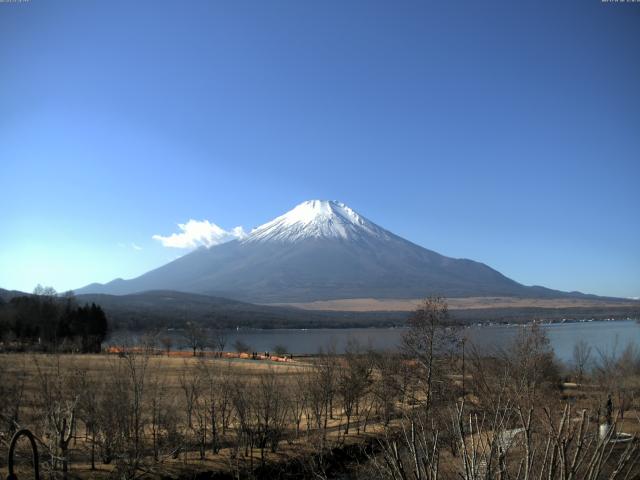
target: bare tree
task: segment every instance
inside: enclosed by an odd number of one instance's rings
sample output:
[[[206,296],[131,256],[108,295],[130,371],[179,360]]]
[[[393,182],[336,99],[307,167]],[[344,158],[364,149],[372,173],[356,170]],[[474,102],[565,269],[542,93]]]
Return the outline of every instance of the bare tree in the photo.
[[[167,355],[169,355],[171,351],[171,349],[173,345],[173,340],[171,336],[167,335],[160,337],[160,342]]]
[[[425,416],[414,414],[404,420],[401,424],[398,432],[394,433],[387,430],[387,434],[379,439],[380,455],[370,457],[377,478],[381,480],[412,480],[416,479],[425,480],[437,480],[440,476],[440,453],[438,441],[438,431],[434,430]]]
[[[97,444],[100,449],[101,460],[105,464],[110,464],[114,458],[121,451],[129,424],[127,412],[129,403],[129,392],[120,376],[114,376],[120,369],[120,361],[112,362],[110,374],[97,391],[98,404],[97,417]]]
[[[211,341],[213,349],[221,356],[224,352],[225,347],[227,343],[227,337],[226,333],[223,329],[217,328],[211,332]]]
[[[201,350],[205,347],[206,341],[205,337],[205,333],[201,327],[198,323],[191,321],[185,322],[184,331],[184,337],[188,347],[192,349],[194,358],[197,354],[197,350]]]
[[[177,453],[178,448],[176,446],[179,441],[176,398],[168,392],[167,379],[164,372],[159,371],[150,378],[149,382],[147,398],[148,424],[148,429],[151,435],[153,458],[157,463],[160,459],[161,453]]]
[[[99,402],[97,393],[99,392],[99,383],[95,376],[91,375],[87,368],[80,367],[75,370],[71,380],[72,384],[71,388],[75,393],[78,399],[77,410],[77,416],[80,421],[84,423],[85,429],[85,440],[90,446],[90,460],[91,470],[95,470],[96,450],[99,422]]]
[[[510,373],[513,389],[525,398],[530,406],[535,405],[540,395],[545,395],[548,389],[557,385],[560,377],[559,370],[555,355],[545,331],[537,324],[520,327],[517,335],[508,347],[502,354],[503,368]]]
[[[617,352],[617,343],[611,351],[605,350],[598,350],[599,355],[595,362],[595,375],[598,381],[607,390],[600,393],[614,396],[618,407],[618,411],[621,419],[624,419],[624,415],[636,393],[637,387],[634,376],[640,372],[640,350],[634,343],[629,343],[619,355]],[[601,394],[600,403],[603,403],[604,396]]]
[[[220,451],[222,441],[221,438],[226,432],[228,425],[231,407],[230,396],[231,377],[229,374],[229,365],[221,372],[209,362],[202,361],[199,365],[203,382],[203,399],[204,409],[208,415],[209,421],[208,421],[211,434],[211,450],[215,455]],[[206,440],[206,436],[202,437]]]
[[[44,363],[34,356],[34,360],[37,370],[39,389],[39,398],[38,407],[41,413],[44,435],[50,455],[52,468],[56,471],[59,461],[62,466],[62,475],[64,479],[68,479],[69,455],[69,445],[75,431],[76,413],[78,398],[70,388],[68,372],[62,368],[59,355],[55,355],[51,362]]]
[[[183,403],[185,410],[187,424],[188,428],[193,428],[193,415],[196,399],[199,395],[200,383],[201,380],[199,372],[192,369],[188,362],[185,362],[179,380],[181,389],[183,393]]]
[[[104,379],[104,386],[99,407],[99,414],[100,436],[103,460],[106,464],[116,459],[116,472],[123,478],[130,479],[134,478],[141,467],[144,459],[144,434],[147,417],[145,410],[147,404],[146,399],[148,382],[147,375],[149,360],[149,355],[125,351],[111,362],[109,375]]]
[[[0,368],[0,405],[0,433],[4,433],[10,435],[14,433],[20,421],[24,400],[26,372],[24,363],[15,369],[5,368]]]
[[[241,339],[236,339],[233,344],[233,348],[239,353],[247,353],[251,352],[252,348],[251,346]]]
[[[244,451],[245,457],[249,455],[250,469],[253,470],[253,448],[255,444],[256,436],[256,428],[254,424],[256,417],[253,412],[254,404],[251,399],[255,393],[247,383],[242,378],[235,378],[231,386],[231,398],[235,414],[236,424],[236,448],[239,450],[244,447]]]
[[[272,452],[276,452],[279,443],[282,438],[286,423],[288,411],[288,401],[283,383],[278,374],[271,369],[260,375],[254,402],[253,413],[255,417],[255,433],[258,447],[260,448],[261,460],[263,466],[265,462],[265,449],[269,446]]]
[[[338,370],[337,391],[342,401],[343,410],[346,418],[346,423],[344,431],[345,435],[349,433],[350,424],[353,416],[358,416],[360,412],[360,405],[363,398],[370,386],[373,365],[370,357],[362,352],[359,345],[351,339],[347,343],[344,359],[345,361],[343,367]]]
[[[50,286],[43,286],[39,284],[34,288],[33,293],[33,295],[37,296],[54,298],[58,296],[58,294],[54,288]]]
[[[273,352],[278,356],[285,356],[288,352],[288,350],[286,346],[281,344],[276,344],[272,349]]]
[[[151,330],[146,332],[141,336],[140,341],[140,345],[146,354],[151,355],[156,353],[156,348],[158,343],[159,333],[157,330]]]
[[[289,409],[291,421],[295,427],[295,437],[298,438],[300,434],[300,428],[303,416],[307,410],[309,394],[306,387],[306,378],[304,374],[296,374],[293,381],[288,386],[288,395],[290,407]]]
[[[321,351],[314,360],[312,367],[307,376],[307,386],[309,394],[309,406],[312,412],[318,430],[322,430],[322,441],[320,446],[320,450],[324,450],[329,420],[333,418],[333,403],[336,392],[337,375],[338,369],[337,358],[335,352],[335,346],[331,345],[326,352]]]
[[[226,435],[231,419],[233,409],[232,400],[232,387],[234,379],[232,368],[230,360],[224,368],[220,370],[216,379],[218,390],[218,394],[217,398],[218,402],[217,412],[219,413],[220,417],[223,438]]]
[[[132,423],[133,447],[132,453],[130,460],[133,466],[137,467],[142,452],[141,445],[141,441],[144,430],[144,403],[146,383],[146,375],[149,359],[148,355],[139,355],[130,353],[124,355],[124,359],[129,376],[129,382],[131,394],[131,403],[130,407]]]
[[[402,394],[401,377],[400,373],[403,367],[403,360],[397,354],[385,353],[374,354],[373,360],[377,374],[373,379],[372,390],[376,411],[386,427],[396,413],[396,403]]]
[[[318,381],[320,376],[314,364],[314,369],[304,373],[304,390],[307,394],[306,410],[307,412],[307,434],[314,423],[316,430],[321,431],[323,424],[323,420],[325,417],[328,402],[327,398],[328,394],[324,384]]]
[[[439,372],[437,358],[452,353],[459,343],[457,339],[457,332],[449,318],[447,302],[439,297],[429,297],[422,302],[409,318],[408,323],[409,329],[403,337],[403,346],[405,353],[420,366],[420,382],[423,387],[424,403],[426,408],[429,408],[432,400],[434,381],[441,376],[441,372]]]
[[[581,383],[591,360],[591,356],[592,350],[591,346],[587,344],[587,342],[581,339],[574,344],[573,353],[573,362],[575,369],[577,382]]]

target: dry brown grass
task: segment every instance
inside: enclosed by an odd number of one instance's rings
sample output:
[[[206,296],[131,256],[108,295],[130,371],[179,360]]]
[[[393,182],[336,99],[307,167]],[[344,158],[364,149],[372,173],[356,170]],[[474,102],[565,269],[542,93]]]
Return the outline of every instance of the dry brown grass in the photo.
[[[531,299],[504,297],[470,297],[466,298],[446,298],[450,310],[510,308],[573,308],[638,307],[638,301],[614,301],[590,299]],[[289,306],[308,310],[365,312],[370,311],[414,311],[422,299],[389,299],[357,298],[355,299],[341,299],[321,301],[294,303],[281,303],[272,305]]]
[[[149,379],[161,375],[166,393],[180,401],[184,394],[181,385],[181,376],[202,366],[220,371],[228,369],[233,379],[243,379],[247,384],[256,383],[261,375],[268,371],[274,372],[284,379],[286,384],[295,385],[296,377],[309,369],[309,361],[277,362],[236,358],[217,358],[210,356],[177,356],[161,354],[150,355],[145,377]],[[123,361],[118,354],[96,354],[92,355],[70,354],[53,355],[47,354],[27,354],[13,353],[0,355],[0,365],[8,375],[20,374],[25,380],[21,427],[32,429],[38,436],[39,432],[38,419],[31,407],[41,388],[39,377],[42,373],[55,374],[57,369],[67,375],[76,370],[84,370],[88,376],[98,379],[113,375],[117,363]],[[145,463],[150,478],[170,476],[188,476],[195,471],[233,471],[238,461],[233,459],[231,448],[222,448],[217,455],[208,450],[203,460],[194,444],[189,451],[180,453],[177,458],[167,455],[156,462],[151,459]],[[84,426],[80,422],[70,450],[70,467],[73,478],[110,478],[115,474],[116,462],[106,465],[97,460],[95,470],[91,470],[88,453],[90,449],[88,440],[84,435]],[[266,462],[283,462],[312,455],[317,451],[316,436],[306,436],[307,425],[305,416],[300,424],[302,434],[296,439],[292,430],[287,431],[287,441],[282,442],[277,452],[266,452]],[[339,430],[344,421],[337,405],[334,409],[334,418],[328,422],[327,441],[334,441],[340,438],[342,443],[360,442],[374,433],[379,426],[369,425],[369,433],[358,435],[351,434],[345,437]],[[28,450],[23,440],[19,450],[19,478],[27,478],[31,473]],[[249,466],[253,456],[253,467],[259,466],[260,451],[257,447],[247,455],[241,454],[240,465]],[[6,475],[6,464],[0,460],[0,479]],[[8,438],[0,438],[0,447],[7,447]],[[41,445],[40,460],[49,458]],[[179,411],[183,425],[187,422],[184,412]],[[230,432],[231,439],[236,434]]]
[[[309,364],[302,362],[291,362],[285,363],[260,360],[233,358],[228,359],[224,358],[193,356],[177,356],[160,354],[150,356],[146,374],[148,378],[161,375],[167,387],[173,391],[175,395],[180,395],[180,378],[184,372],[201,365],[214,369],[231,369],[233,377],[244,377],[250,379],[254,379],[267,370],[272,370],[284,376],[293,376],[303,371]],[[42,372],[53,372],[57,367],[59,361],[60,370],[67,373],[76,370],[86,370],[89,375],[99,379],[112,374],[114,365],[120,360],[117,354],[64,354],[60,355],[11,353],[9,354],[0,354],[0,365],[9,374],[26,373],[25,392],[26,400],[34,398],[39,387],[38,380],[38,369]]]
[[[242,378],[249,383],[255,382],[266,372],[271,371],[291,381],[290,385],[295,386],[297,377],[309,369],[311,359],[287,363],[240,359],[223,359],[211,357],[181,357],[162,355],[152,355],[149,360],[146,377],[161,375],[164,380],[168,394],[181,399],[183,395],[180,379],[185,372],[204,366],[217,370],[228,369],[234,378]],[[8,374],[23,372],[26,376],[25,393],[24,426],[38,431],[39,426],[29,414],[29,405],[37,395],[39,390],[38,371],[52,371],[59,366],[62,371],[68,372],[78,369],[86,370],[87,374],[97,379],[113,374],[115,364],[123,360],[117,355],[58,355],[0,354],[0,366]],[[203,460],[193,444],[191,449],[175,458],[167,454],[155,463],[151,457],[144,463],[148,478],[190,476],[196,471],[216,471],[231,472],[237,467],[230,448],[222,448],[217,455],[208,450]],[[296,439],[290,427],[285,439],[276,453],[266,452],[267,463],[282,463],[297,459],[306,459],[318,452],[319,435],[306,435],[307,426],[303,417],[301,435]],[[71,447],[70,453],[72,478],[88,478],[105,479],[114,476],[115,464],[105,465],[97,461],[97,470],[91,470],[88,458],[88,445],[84,436],[84,427],[79,426],[77,436]],[[338,405],[334,405],[333,419],[328,423],[327,441],[332,445],[359,443],[381,434],[384,428],[374,420],[368,425],[366,433],[357,434],[354,427],[346,438],[340,428],[346,422]],[[594,402],[592,397],[598,393],[596,389],[574,384],[566,384],[564,394],[577,398],[574,408],[575,416],[582,408],[593,409]],[[640,415],[637,404],[626,411],[624,422],[619,418],[619,429],[624,432],[634,434],[640,433]],[[243,451],[239,463],[248,468],[252,456],[254,468],[259,465],[260,451],[256,448],[246,457]],[[442,469],[454,471],[459,461],[443,449],[442,456]],[[20,461],[22,474],[18,478],[28,478],[27,456],[23,453]],[[446,378],[451,385],[459,384],[462,376],[451,372]],[[557,390],[548,401],[548,405],[560,405]],[[470,393],[466,396],[470,406],[478,403],[470,400],[474,396]],[[6,475],[6,468],[0,468],[0,475]],[[391,422],[391,428],[398,423],[397,419]],[[471,378],[467,375],[468,385],[472,385]]]

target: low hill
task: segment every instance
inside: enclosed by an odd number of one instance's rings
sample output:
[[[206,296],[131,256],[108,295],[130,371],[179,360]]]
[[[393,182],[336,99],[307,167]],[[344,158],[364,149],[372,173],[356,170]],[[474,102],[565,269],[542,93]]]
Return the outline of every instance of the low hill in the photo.
[[[290,307],[266,306],[231,300],[227,298],[172,291],[151,291],[127,295],[85,294],[77,295],[78,302],[94,302],[102,306],[115,328],[138,330],[160,327],[181,327],[187,321],[194,321],[210,327],[227,328],[245,327],[264,328],[325,328],[379,325],[390,325],[402,323],[406,317],[406,312],[335,312],[311,311]]]
[[[79,304],[96,303],[104,309],[112,330],[150,330],[162,328],[181,328],[187,320],[209,327],[232,329],[237,327],[270,329],[279,328],[336,328],[404,325],[409,312],[415,307],[417,300],[381,300],[359,299],[291,305],[263,305],[247,303],[226,298],[172,291],[160,290],[127,295],[87,294],[77,295]],[[506,323],[518,323],[541,319],[550,321],[575,320],[589,318],[640,318],[640,302],[631,300],[612,301],[583,299],[579,300],[555,299],[538,300],[484,297],[471,299],[448,299],[452,318],[463,323],[489,322]],[[0,308],[12,298],[31,294],[0,289]]]
[[[274,305],[259,305],[232,300],[226,298],[172,291],[152,291],[135,294],[118,296],[101,294],[78,295],[79,302],[94,302],[102,306],[116,328],[139,330],[161,327],[182,327],[185,321],[194,321],[206,326],[224,328],[248,327],[269,329],[278,328],[335,328],[403,325],[408,315],[415,305],[416,300],[402,304],[398,302],[377,302],[364,309],[361,304],[355,303],[359,308],[350,308],[349,303],[341,302],[326,309],[306,310],[302,306]],[[640,301],[569,300],[565,299],[532,301],[524,299],[475,298],[477,299],[449,299],[452,319],[465,323],[483,322],[518,323],[541,319],[550,321],[573,320],[589,318],[640,318]]]

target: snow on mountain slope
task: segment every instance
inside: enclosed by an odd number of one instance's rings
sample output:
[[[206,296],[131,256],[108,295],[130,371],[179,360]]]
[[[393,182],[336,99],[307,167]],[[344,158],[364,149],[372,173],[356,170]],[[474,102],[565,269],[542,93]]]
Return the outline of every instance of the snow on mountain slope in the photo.
[[[310,238],[338,238],[346,240],[359,240],[363,237],[372,236],[382,239],[389,239],[390,233],[360,215],[345,204],[336,201],[316,200],[310,200],[302,203],[283,215],[254,229],[248,237],[242,241],[246,243],[270,241],[294,242]]]

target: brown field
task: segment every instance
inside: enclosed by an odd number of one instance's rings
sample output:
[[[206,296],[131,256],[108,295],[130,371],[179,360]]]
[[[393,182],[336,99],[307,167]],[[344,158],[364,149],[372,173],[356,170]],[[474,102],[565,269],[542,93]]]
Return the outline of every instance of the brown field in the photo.
[[[419,360],[355,350],[345,355],[298,359],[284,362],[266,359],[218,358],[212,354],[199,356],[131,351],[97,355],[12,353],[0,355],[0,393],[5,403],[0,404],[0,449],[6,449],[10,437],[6,422],[12,402],[20,405],[15,426],[32,430],[39,440],[43,478],[63,478],[60,458],[69,459],[68,479],[194,478],[200,472],[217,472],[218,478],[274,478],[319,478],[359,478],[369,480],[388,480],[394,478],[377,469],[395,460],[388,458],[400,444],[401,455],[410,455],[411,445],[404,434],[428,421],[428,428],[419,431],[421,445],[426,449],[437,436],[440,480],[459,479],[462,462],[459,449],[466,442],[481,455],[484,448],[493,449],[505,433],[523,425],[522,411],[534,416],[533,434],[537,445],[536,462],[542,462],[545,442],[576,445],[580,418],[587,419],[583,441],[597,438],[598,425],[604,420],[607,395],[612,394],[616,431],[636,436],[640,435],[640,351],[630,350],[618,359],[610,358],[591,373],[561,372],[550,361],[543,333],[534,327],[521,338],[529,347],[516,343],[503,357],[480,357],[469,353],[465,364],[460,357],[433,358],[434,382],[427,390],[424,365]],[[74,411],[66,456],[60,448],[55,431]],[[509,451],[509,467],[515,472],[526,454],[521,438]],[[24,442],[18,450],[18,478],[30,478],[29,457]],[[348,476],[329,476],[317,466],[333,463],[350,463]],[[455,412],[463,409],[468,426],[456,431]],[[228,422],[224,432],[221,408],[223,398],[229,399]],[[104,459],[106,445],[113,445],[115,454],[107,463]],[[264,431],[277,434],[277,446],[272,448]],[[5,477],[7,470],[4,455],[0,455],[0,476]],[[356,460],[341,453],[351,449],[360,452]],[[640,456],[639,443],[633,439],[631,454]],[[492,415],[502,416],[504,424],[491,424]],[[618,461],[621,449],[614,451],[611,462]],[[556,429],[554,425],[571,425],[566,431]],[[95,468],[91,467],[91,451],[95,451]],[[99,425],[97,432],[90,427],[92,421]]]
[[[640,302],[631,300],[611,301],[607,300],[587,299],[532,299],[505,297],[470,297],[466,298],[446,298],[450,310],[485,309],[510,308],[595,308],[618,307],[638,307]],[[381,311],[413,311],[422,299],[388,299],[359,298],[355,299],[341,299],[296,303],[281,303],[272,305],[296,307],[307,310],[366,312]]]
[[[279,386],[287,390],[295,389],[299,380],[310,368],[312,358],[287,362],[238,358],[216,358],[212,356],[190,356],[183,352],[172,352],[168,354],[155,354],[148,356],[137,353],[131,354],[135,358],[148,360],[144,373],[147,391],[157,378],[162,382],[163,396],[175,408],[179,430],[191,438],[184,449],[175,457],[166,451],[157,462],[149,457],[149,451],[141,473],[150,478],[157,476],[190,477],[194,471],[234,472],[239,468],[254,468],[260,464],[260,450],[255,446],[236,456],[232,447],[224,447],[214,454],[208,449],[202,457],[198,449],[195,428],[188,428],[185,407],[184,378],[204,369],[227,376],[230,382],[242,382],[247,390],[246,395],[250,397],[259,391],[259,379],[268,373],[277,375]],[[18,427],[31,429],[41,442],[40,459],[45,461],[49,458],[43,445],[47,441],[41,431],[42,407],[36,405],[43,394],[42,378],[47,376],[64,384],[76,373],[83,371],[94,385],[113,380],[114,376],[124,376],[124,358],[117,354],[63,354],[59,355],[15,353],[0,355],[1,379],[24,379],[22,395],[23,404]],[[308,416],[303,416],[300,423],[300,435],[289,425],[277,452],[266,451],[266,462],[277,464],[317,454],[318,438]],[[70,469],[73,478],[112,478],[116,473],[116,461],[107,465],[97,460],[95,469],[91,469],[89,458],[90,445],[86,425],[78,418],[73,441],[69,451]],[[381,426],[372,421],[367,425],[366,432],[352,427],[350,436],[343,433],[344,419],[336,402],[331,418],[326,422],[326,442],[347,444],[359,443],[379,432]],[[18,472],[22,472],[22,478],[31,474],[28,460],[29,454],[25,443],[18,450]],[[226,437],[220,437],[223,443],[235,442],[237,422],[232,421]],[[0,448],[8,447],[9,437],[0,431]],[[0,458],[0,478],[6,476],[6,465],[3,454]],[[144,428],[145,442],[149,445],[151,434],[148,426]],[[66,397],[69,401],[83,392],[69,391]],[[206,397],[206,387],[201,386],[199,396]],[[150,399],[146,399],[143,415],[147,414]]]

